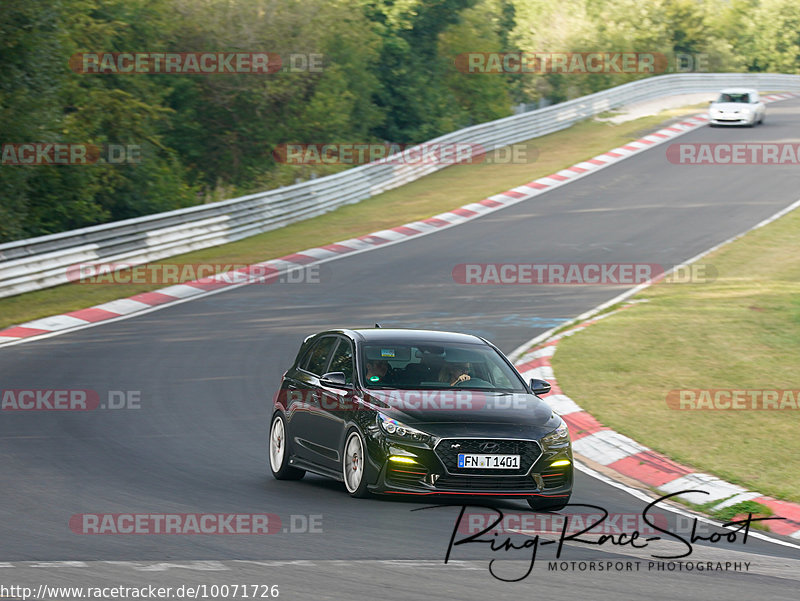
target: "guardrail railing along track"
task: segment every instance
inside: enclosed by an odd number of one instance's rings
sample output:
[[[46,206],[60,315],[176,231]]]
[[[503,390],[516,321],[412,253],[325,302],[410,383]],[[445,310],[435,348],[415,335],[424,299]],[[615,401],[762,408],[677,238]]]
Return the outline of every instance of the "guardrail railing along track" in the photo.
[[[78,263],[101,261],[139,264],[230,242],[297,222],[367,198],[410,182],[447,166],[428,163],[399,162],[361,165],[342,172],[286,187],[219,202],[117,222],[7,243],[0,245],[0,298],[67,283],[67,268]],[[567,128],[579,121],[623,105],[675,94],[712,92],[726,86],[742,86],[773,91],[800,91],[800,75],[774,74],[713,74],[691,73],[658,76],[632,82],[559,104],[458,130],[423,144],[479,143],[486,151],[531,139]]]

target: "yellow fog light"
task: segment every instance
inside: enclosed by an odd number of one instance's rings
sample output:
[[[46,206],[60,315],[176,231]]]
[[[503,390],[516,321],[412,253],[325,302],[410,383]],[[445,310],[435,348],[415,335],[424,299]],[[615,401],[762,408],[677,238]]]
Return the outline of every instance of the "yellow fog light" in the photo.
[[[552,463],[551,462],[551,467],[555,467],[566,466],[571,464],[570,460],[566,459],[561,459],[563,460],[558,460]]]
[[[413,464],[417,462],[414,459],[404,456],[390,456],[388,460],[396,463]]]

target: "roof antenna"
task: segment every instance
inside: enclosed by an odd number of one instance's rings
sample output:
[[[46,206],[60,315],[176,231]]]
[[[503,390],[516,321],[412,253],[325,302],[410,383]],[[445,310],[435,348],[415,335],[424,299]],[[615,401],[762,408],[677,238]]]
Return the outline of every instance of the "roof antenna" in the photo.
[[[379,323],[375,323],[375,328],[381,328],[381,325]]]

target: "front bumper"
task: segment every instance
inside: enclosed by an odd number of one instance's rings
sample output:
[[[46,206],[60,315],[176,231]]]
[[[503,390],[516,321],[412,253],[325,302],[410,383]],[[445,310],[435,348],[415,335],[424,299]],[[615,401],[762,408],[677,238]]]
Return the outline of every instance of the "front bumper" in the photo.
[[[710,118],[710,123],[714,125],[748,125],[753,124],[756,118],[755,115],[748,117],[735,117],[731,116],[715,117]]]
[[[536,441],[538,458],[530,458],[518,473],[510,474],[497,470],[489,470],[479,473],[474,470],[459,470],[445,454],[441,455],[425,445],[391,442],[384,441],[371,449],[370,458],[375,478],[369,487],[370,491],[379,494],[413,496],[469,497],[524,498],[533,497],[556,500],[569,498],[573,485],[573,470],[571,446],[567,445],[556,449],[542,449]],[[388,459],[392,456],[408,457],[415,463],[397,463]],[[553,467],[551,463],[565,459],[570,460],[570,465]]]

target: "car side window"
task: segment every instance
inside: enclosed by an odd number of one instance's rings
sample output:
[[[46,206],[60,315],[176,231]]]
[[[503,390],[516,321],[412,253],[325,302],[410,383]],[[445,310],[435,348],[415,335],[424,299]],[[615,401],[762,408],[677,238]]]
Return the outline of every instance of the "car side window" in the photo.
[[[352,384],[353,380],[353,353],[351,343],[341,338],[337,347],[333,355],[327,371],[332,372],[344,372],[346,384]]]
[[[330,336],[323,338],[316,342],[308,354],[302,365],[302,369],[318,376],[323,374],[332,350],[337,340],[335,337]]]

